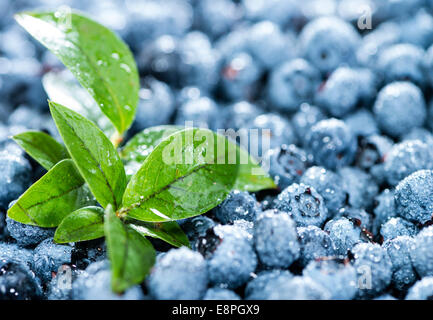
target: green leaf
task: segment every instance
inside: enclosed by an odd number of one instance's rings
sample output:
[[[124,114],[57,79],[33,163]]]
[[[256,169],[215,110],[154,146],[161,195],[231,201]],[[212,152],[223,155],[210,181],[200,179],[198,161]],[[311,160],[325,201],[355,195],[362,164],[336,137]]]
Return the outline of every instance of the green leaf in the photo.
[[[53,102],[49,102],[51,112],[59,131],[68,150],[78,169],[98,202],[104,207],[111,203],[116,209],[120,206],[122,197],[126,184],[126,177],[123,165],[114,147],[110,141],[94,123],[75,112],[63,106]]]
[[[59,12],[23,12],[15,16],[18,23],[22,26],[33,36],[57,56],[73,74],[99,105],[102,111],[112,122],[120,133],[126,131],[132,123],[134,118],[138,101],[139,79],[135,62],[132,54],[126,44],[110,30],[96,22],[76,12],[65,13]]]
[[[43,86],[50,100],[55,101],[60,104],[66,106],[70,109],[80,114],[86,118],[92,121],[109,137],[117,131],[110,121],[102,112],[95,101],[85,88],[84,89],[72,75],[69,70],[66,69],[61,72],[56,72],[52,71],[45,74],[42,79]]]
[[[239,146],[240,159],[248,159],[245,163],[241,162],[239,166],[239,170],[237,179],[233,189],[241,190],[245,191],[254,192],[266,189],[275,189],[276,187],[273,180],[269,176],[251,155],[243,148]]]
[[[76,242],[96,239],[104,236],[104,210],[99,207],[90,206],[79,209],[71,213],[64,218],[56,230],[54,237],[54,241],[57,243],[61,243]]]
[[[123,199],[123,207],[120,211],[120,215],[124,215],[138,220],[154,222],[161,222],[181,219],[198,215],[206,212],[222,202],[234,185],[238,171],[237,158],[237,148],[224,137],[206,129],[187,129],[171,135],[160,143],[146,159],[140,169],[131,179],[125,191]]]
[[[81,207],[94,203],[91,199],[90,193],[86,187],[84,181],[76,169],[72,160],[68,159],[59,162],[39,180],[28,189],[8,211],[8,216],[12,219],[25,224],[29,224],[44,227],[54,227],[58,226],[65,216]]]
[[[19,145],[34,159],[43,167],[48,170],[52,168],[56,164],[60,161],[69,157],[68,153],[65,147],[49,135],[43,132],[35,131],[29,131],[22,133],[18,134],[13,137],[13,140]]]
[[[125,166],[128,175],[134,175],[146,158],[160,142],[172,134],[185,128],[181,126],[166,125],[148,128],[137,134],[122,148],[121,155],[122,159],[126,162]],[[235,189],[253,192],[266,189],[272,189],[276,187],[273,181],[265,171],[261,167],[258,163],[244,148],[237,145],[240,153],[240,159],[248,159],[239,164],[239,170],[237,180],[234,186]],[[231,141],[229,143],[235,143]]]
[[[188,238],[180,227],[177,222],[173,221],[153,223],[149,222],[137,221],[130,224],[131,227],[142,235],[160,239],[174,246],[178,247],[185,246],[189,247],[190,246]]]
[[[113,291],[120,293],[132,285],[141,283],[149,272],[155,261],[156,254],[154,248],[148,240],[136,231],[121,221],[116,215],[111,205],[106,208],[104,227],[108,252],[111,264],[112,275],[112,279],[111,283]]]

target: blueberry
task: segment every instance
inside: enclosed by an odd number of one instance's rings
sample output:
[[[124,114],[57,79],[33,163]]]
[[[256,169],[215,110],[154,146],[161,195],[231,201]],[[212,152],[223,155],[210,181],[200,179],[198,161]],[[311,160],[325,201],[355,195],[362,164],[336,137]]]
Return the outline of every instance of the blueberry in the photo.
[[[245,191],[233,190],[221,204],[214,209],[214,212],[217,219],[221,221],[221,223],[226,224],[232,223],[236,220],[242,219],[249,221],[254,221],[257,215],[260,210],[260,208],[254,196]]]
[[[52,239],[46,239],[37,246],[34,251],[34,256],[33,267],[35,272],[41,279],[45,283],[51,280],[53,276],[57,273],[60,267],[65,264],[71,264],[71,258],[72,248],[71,246],[54,244]]]
[[[357,111],[346,116],[344,120],[347,125],[356,136],[361,137],[367,137],[378,134],[379,130],[375,119],[373,114],[369,111],[365,109],[361,109]]]
[[[200,28],[206,32],[214,37],[217,37],[227,32],[238,19],[239,15],[239,12],[236,4],[229,0],[204,0],[198,2],[196,10],[197,18],[197,23]]]
[[[73,278],[71,294],[73,299],[78,300],[139,300],[144,298],[144,296],[140,286],[134,286],[128,289],[121,295],[113,293],[111,289],[111,272],[109,268],[109,264],[107,260],[103,260],[90,264],[85,271],[78,274],[75,279]]]
[[[282,191],[278,196],[275,207],[279,210],[286,213],[296,222],[297,226],[305,226],[314,225],[320,227],[328,217],[328,211],[321,195],[313,188],[307,185],[294,183]]]
[[[240,300],[240,297],[233,291],[228,289],[220,288],[214,287],[216,288],[209,288],[206,292],[203,298],[203,300]]]
[[[40,299],[42,295],[42,290],[33,272],[24,264],[15,260],[5,259],[0,259],[0,300],[25,300]]]
[[[352,207],[359,208],[369,208],[373,203],[374,198],[378,192],[378,187],[372,176],[356,167],[344,167],[339,170],[338,173],[341,177],[343,182],[342,184],[343,188],[348,194],[348,202]]]
[[[433,41],[433,19],[430,13],[423,8],[422,8],[413,16],[406,20],[401,23],[401,42],[409,43],[425,48],[429,46]]]
[[[360,298],[368,298],[376,296],[382,292],[391,282],[392,276],[392,263],[390,258],[387,253],[387,251],[377,244],[365,243],[359,243],[352,250],[354,258],[353,265],[358,274],[358,279],[359,283],[357,296]]]
[[[433,277],[425,277],[415,283],[415,285],[410,288],[407,295],[405,299],[408,300],[432,300],[433,296]]]
[[[433,243],[433,226],[429,226],[420,231],[415,238],[415,247],[411,252],[411,256],[413,264],[418,274],[422,277],[429,276],[433,276],[433,251],[431,250]]]
[[[334,250],[337,255],[346,255],[348,250],[350,250],[358,243],[362,242],[361,235],[361,229],[358,227],[351,221],[343,217],[335,220],[331,220],[327,222],[324,228],[325,231],[328,232],[334,246]]]
[[[335,117],[341,117],[347,114],[355,108],[359,102],[361,97],[361,84],[357,70],[346,67],[340,67],[332,73],[324,84],[320,88],[316,96],[315,102],[330,114]]]
[[[247,300],[263,300],[268,299],[275,289],[275,287],[278,287],[280,283],[284,283],[289,281],[293,279],[293,275],[287,270],[272,269],[260,272],[257,276],[247,283],[245,290],[245,296]]]
[[[422,87],[425,87],[425,76],[426,72],[423,60],[424,58],[424,51],[422,48],[409,44],[395,44],[383,51],[379,58],[378,65],[379,70],[383,75],[387,83],[395,81],[410,81]]]
[[[384,167],[387,180],[390,185],[397,185],[402,180],[414,172],[423,169],[433,169],[433,153],[431,147],[418,140],[408,140],[395,145],[393,147],[389,153],[387,154]]]
[[[29,225],[23,224],[11,219],[8,216],[6,217],[7,229],[11,237],[15,239],[20,246],[31,246],[36,245],[46,239],[54,236],[55,228],[43,228],[36,226]]]
[[[256,251],[261,262],[266,266],[276,268],[287,268],[300,256],[300,246],[297,239],[297,235],[294,222],[286,213],[275,210],[268,210],[259,215],[255,223],[254,230],[254,242]]]
[[[349,264],[342,262],[337,259],[318,259],[309,263],[303,271],[303,275],[312,279],[325,288],[331,293],[331,299],[340,300],[350,300],[356,295],[357,289],[357,274],[355,268]]]
[[[4,243],[0,242],[0,259],[9,261],[10,260],[15,260],[23,264],[32,269],[33,269],[33,252],[32,250],[23,248],[13,243]]]
[[[354,64],[356,59],[355,56],[356,49],[360,42],[360,37],[356,30],[351,25],[336,17],[320,17],[308,23],[303,29],[300,35],[300,40],[301,51],[304,56],[323,73],[327,73],[332,71],[342,64]]]
[[[277,66],[272,70],[268,84],[267,90],[268,98],[272,106],[276,111],[287,112],[297,111],[302,102],[312,102],[311,100],[318,88],[321,80],[319,71],[305,60],[303,59],[294,59]]]
[[[80,275],[86,272],[86,271],[78,269],[72,269],[64,264],[61,269],[56,275],[49,283],[47,286],[46,296],[48,300],[69,300],[73,298],[72,293],[73,295],[72,285]]]
[[[187,235],[193,249],[196,249],[198,244],[199,238],[205,236],[207,231],[212,228],[216,225],[215,221],[207,217],[203,216],[197,216],[199,217],[194,217],[190,219],[186,219],[186,221],[181,224],[181,227]]]
[[[230,105],[225,108],[224,111],[225,128],[230,129],[237,130],[242,129],[246,129],[248,124],[252,122],[258,116],[263,113],[261,109],[256,105],[250,103],[246,101],[241,101]]]
[[[380,194],[375,197],[375,206],[373,211],[375,218],[373,222],[373,228],[372,230],[374,234],[377,234],[382,225],[389,219],[397,215],[394,194],[394,190],[384,189]]]
[[[277,148],[284,144],[290,145],[296,142],[296,137],[291,123],[286,119],[275,113],[268,113],[257,116],[253,121],[248,123],[246,127],[252,130],[248,130],[249,137],[248,142],[249,149],[248,149],[251,154],[257,157],[263,155],[270,149]],[[242,137],[241,138],[241,144],[243,144]],[[248,147],[244,145],[245,148]]]
[[[376,300],[397,300],[396,298],[389,294],[384,294],[375,298],[373,299]]]
[[[220,123],[220,117],[218,107],[216,103],[212,99],[208,97],[201,97],[196,99],[192,99],[186,102],[182,105],[178,111],[177,116],[175,122],[178,125],[184,126],[186,123],[186,121],[191,122],[193,127],[209,128],[215,130],[221,128]]]
[[[426,69],[427,77],[429,81],[430,85],[433,85],[433,45],[431,45],[428,49],[426,53],[424,58],[424,62]]]
[[[432,132],[424,128],[413,128],[413,129],[402,137],[403,141],[412,140],[418,140],[424,143],[429,147],[433,146],[433,136]]]
[[[306,170],[301,178],[300,182],[306,185],[312,186],[323,198],[328,211],[332,214],[338,211],[344,205],[347,195],[345,191],[341,188],[342,184],[342,178],[338,175],[332,171],[322,167],[314,166]]]
[[[395,192],[396,210],[399,216],[415,223],[423,224],[432,219],[433,205],[433,199],[431,195],[433,194],[433,170],[420,170],[413,173],[401,181],[396,187]]]
[[[219,54],[212,48],[212,45],[208,37],[203,33],[196,31],[192,31],[186,35],[179,45],[179,52],[182,62],[180,70],[180,75],[182,78],[182,84],[189,86],[196,86],[208,92],[216,86],[218,79]]]
[[[320,258],[334,255],[334,250],[332,241],[328,233],[315,226],[309,226],[307,227],[301,227],[297,228],[298,237],[301,246],[300,259],[301,265],[305,267],[309,262]]]
[[[252,236],[238,227],[229,225],[217,226],[212,229],[213,233],[211,239],[205,238],[201,239],[202,242],[198,249],[205,255],[207,262],[209,278],[211,284],[219,286],[224,286],[228,288],[236,288],[247,282],[251,273],[255,271],[257,264],[257,258],[253,248]]]
[[[399,137],[408,132],[413,128],[422,126],[426,119],[426,108],[424,98],[420,89],[411,83],[407,82],[394,82],[386,86],[380,91],[374,104],[373,111],[380,128],[386,133],[393,137]],[[406,106],[412,106],[409,108]]]
[[[308,277],[301,276],[297,276],[289,281],[281,282],[276,285],[273,292],[269,295],[268,299],[271,300],[327,300],[331,298],[331,293],[324,287],[312,279]]]
[[[319,108],[306,103],[302,103],[297,113],[293,115],[292,120],[293,126],[295,130],[294,130],[301,144],[306,143],[304,138],[312,126],[318,122],[326,118],[322,111]]]
[[[168,85],[153,78],[148,77],[144,81],[144,87],[140,88],[139,95],[140,99],[138,104],[134,126],[136,130],[140,131],[148,127],[165,124],[169,122],[170,118],[173,113],[175,108],[173,95]]]
[[[354,160],[357,147],[357,142],[354,135],[348,126],[342,121],[334,118],[320,121],[311,128],[306,137],[306,149],[313,154],[315,163],[318,165],[332,170],[351,164]]]
[[[261,75],[262,71],[261,67],[251,56],[251,55],[245,52],[238,52],[227,58],[221,71],[222,75],[221,80],[222,89],[227,99],[232,100],[240,100],[244,99],[249,100],[255,96],[257,83]]]
[[[253,0],[240,0],[244,8],[246,17],[249,20],[257,21],[264,20],[269,20],[274,22],[282,26],[295,27],[303,17],[302,9],[297,1],[289,0],[275,0],[267,1],[259,0],[261,1]]]
[[[288,32],[283,32],[278,25],[270,21],[262,21],[251,26],[248,36],[247,46],[252,55],[256,59],[267,69],[271,68],[291,58],[295,53],[293,48],[295,47],[293,37],[288,36]]]
[[[398,236],[415,236],[418,232],[417,227],[412,223],[406,220],[399,217],[395,217],[390,219],[382,225],[380,232],[384,240],[390,240],[395,238]]]
[[[150,293],[154,298],[164,300],[172,299],[175,300],[181,299],[188,300],[194,300],[202,298],[206,291],[208,280],[208,272],[206,266],[206,262],[200,254],[185,247],[177,249],[172,249],[158,258],[147,280]]]
[[[20,126],[24,128],[41,131],[47,131],[53,136],[57,135],[57,131],[54,124],[53,120],[46,115],[41,115],[41,112],[33,109],[25,105],[21,105],[13,111],[8,118],[8,122],[9,126]]]
[[[31,173],[31,167],[28,161],[22,156],[9,152],[7,148],[6,150],[0,151],[0,172],[2,172],[2,177],[0,180],[0,209],[5,210],[11,201],[18,198],[26,189],[30,185]]]
[[[383,244],[383,248],[386,249],[392,263],[392,268],[393,272],[392,279],[393,284],[396,289],[401,290],[407,289],[410,286],[416,281],[417,277],[416,273],[413,266],[411,258],[411,253],[414,249],[414,239],[406,235],[402,235],[394,238],[387,241]]]
[[[356,165],[362,169],[367,171],[372,169],[376,166],[383,164],[387,154],[392,147],[394,143],[388,137],[379,135],[371,135],[362,138],[359,142],[358,153],[356,159]],[[372,174],[374,172],[369,172]]]
[[[372,215],[367,212],[363,209],[356,208],[350,207],[344,207],[339,210],[333,219],[337,219],[342,217],[346,218],[351,221],[363,231],[363,235],[368,238],[373,236],[369,234],[372,227],[373,218]]]
[[[311,161],[310,157],[301,149],[292,144],[288,146],[284,144],[279,147],[268,151],[268,152],[265,156],[265,160],[263,160],[269,164],[269,173],[273,178],[276,185],[283,189],[287,187],[291,184],[298,181],[305,171]]]

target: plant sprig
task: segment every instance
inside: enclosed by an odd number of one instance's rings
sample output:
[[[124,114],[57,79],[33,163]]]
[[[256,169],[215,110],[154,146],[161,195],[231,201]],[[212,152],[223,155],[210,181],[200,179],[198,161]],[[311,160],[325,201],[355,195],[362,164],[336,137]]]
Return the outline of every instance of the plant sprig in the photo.
[[[8,216],[18,222],[44,227],[57,227],[54,238],[57,243],[79,242],[105,237],[112,270],[112,290],[121,293],[132,285],[142,282],[155,261],[155,251],[146,237],[158,238],[176,247],[189,246],[188,239],[176,221],[205,213],[222,202],[233,188],[254,191],[275,187],[268,175],[251,175],[252,169],[261,170],[259,164],[240,147],[223,136],[206,129],[165,126],[149,128],[137,134],[120,150],[116,150],[124,134],[134,120],[139,88],[138,73],[132,54],[124,42],[108,29],[77,12],[71,12],[67,26],[55,12],[34,13],[27,12],[16,15],[17,21],[32,35],[62,60],[83,87],[78,87],[67,81],[58,81],[49,77],[44,77],[44,85],[50,97],[61,101],[49,101],[50,110],[63,141],[64,145],[43,132],[29,131],[12,138],[48,172],[27,190],[8,211]],[[238,157],[247,155],[248,163],[239,165]],[[70,108],[58,102],[71,103]],[[105,117],[111,122],[108,126]]]

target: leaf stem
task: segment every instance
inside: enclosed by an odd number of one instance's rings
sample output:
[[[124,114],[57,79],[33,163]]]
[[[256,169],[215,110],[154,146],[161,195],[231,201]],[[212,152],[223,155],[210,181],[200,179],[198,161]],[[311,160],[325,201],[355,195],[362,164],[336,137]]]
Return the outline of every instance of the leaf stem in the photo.
[[[111,136],[110,140],[116,149],[123,141],[123,135],[119,134],[119,132],[117,131]]]

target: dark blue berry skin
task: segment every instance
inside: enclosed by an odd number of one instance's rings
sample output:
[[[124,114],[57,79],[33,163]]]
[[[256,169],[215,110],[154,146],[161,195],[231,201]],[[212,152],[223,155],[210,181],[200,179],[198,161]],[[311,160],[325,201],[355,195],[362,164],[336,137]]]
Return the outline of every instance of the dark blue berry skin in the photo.
[[[257,264],[257,257],[254,251],[252,237],[250,234],[238,227],[229,225],[213,227],[214,238],[209,242],[215,243],[214,247],[203,250],[198,249],[203,252],[206,258],[210,283],[217,286],[222,286],[233,289],[242,285],[248,281],[251,273],[255,271]],[[209,245],[206,243],[202,242],[203,246]]]
[[[0,180],[0,210],[5,210],[11,201],[18,198],[26,189],[31,184],[31,167],[28,161],[22,156],[9,152],[8,148],[4,150],[0,150],[0,172],[2,173],[2,177]]]
[[[37,246],[34,251],[34,255],[33,268],[35,272],[41,279],[44,283],[48,282],[53,278],[53,274],[57,273],[60,267],[64,264],[71,265],[71,258],[72,248],[71,246],[54,244],[52,239],[46,239]]]
[[[196,249],[198,244],[199,238],[205,236],[207,231],[212,228],[216,225],[215,221],[207,217],[203,216],[197,216],[199,217],[194,217],[190,219],[186,219],[181,223],[181,227],[186,234],[190,242],[192,249]]]
[[[381,228],[380,233],[384,241],[394,239],[399,236],[407,236],[414,237],[418,232],[418,228],[412,223],[406,220],[399,217],[389,218],[389,220],[383,224]]]
[[[366,109],[361,109],[357,111],[346,116],[344,120],[347,125],[351,130],[357,137],[368,137],[379,133],[379,129],[373,114]]]
[[[35,226],[23,224],[13,220],[6,216],[7,229],[10,236],[16,240],[19,245],[24,247],[37,245],[41,242],[46,239],[54,236],[55,228],[43,228]]]
[[[111,288],[111,272],[109,266],[109,262],[106,260],[102,260],[91,264],[83,271],[75,273],[72,273],[72,287],[69,291],[62,290],[63,294],[70,295],[71,298],[75,300],[142,300],[144,297],[142,290],[138,285],[130,287],[121,295],[114,293]],[[58,293],[59,290],[53,289],[52,294]],[[55,277],[52,281],[57,281]]]
[[[396,44],[383,51],[379,58],[378,65],[379,70],[383,74],[386,84],[395,81],[410,81],[422,87],[426,85],[425,77],[426,73],[423,58],[424,60],[424,51],[422,48],[409,44]]]
[[[249,221],[254,221],[256,217],[260,210],[260,207],[254,195],[250,195],[249,193],[244,191],[234,190],[227,197],[223,202],[214,209],[214,213],[216,218],[224,224],[228,224],[241,219]]]
[[[402,235],[389,240],[384,242],[383,247],[387,252],[391,260],[393,273],[392,276],[392,283],[394,287],[398,290],[402,290],[406,289],[410,286],[416,281],[417,277],[415,270],[413,266],[411,258],[411,254],[415,246],[414,239],[406,235]]]
[[[219,116],[220,112],[218,107],[216,103],[210,98],[206,97],[201,97],[196,99],[192,99],[184,103],[178,110],[175,122],[177,125],[184,126],[187,121],[190,122],[193,127],[209,128],[215,130],[221,128],[221,120]]]
[[[300,35],[300,40],[301,52],[303,56],[319,69],[323,73],[327,73],[332,71],[342,64],[354,64],[356,59],[355,54],[357,47],[360,42],[360,37],[356,30],[351,25],[340,19],[335,17],[320,17],[308,23],[303,29]]]
[[[385,136],[375,135],[371,135],[361,139],[359,143],[359,147],[358,152],[356,159],[356,165],[360,168],[367,171],[375,166],[383,164],[385,158],[387,154],[391,149],[393,145],[392,140]]]
[[[300,106],[299,111],[293,115],[292,120],[293,127],[298,139],[301,145],[305,145],[305,140],[304,138],[312,126],[318,122],[325,119],[326,117],[322,111],[317,107],[303,102]]]
[[[358,72],[354,69],[346,67],[340,67],[334,71],[320,88],[315,99],[315,103],[320,106],[330,114],[335,117],[341,117],[347,114],[354,109],[360,100],[361,96],[361,84],[359,80]]]
[[[303,19],[303,13],[299,4],[295,1],[289,1],[279,0],[268,2],[270,1],[260,1],[260,2],[253,0],[243,0],[239,2],[241,2],[244,9],[246,18],[250,21],[257,21],[268,20],[278,24],[283,27],[286,26],[290,28],[295,26],[296,22]]]
[[[312,102],[312,98],[319,87],[321,79],[319,71],[305,60],[303,59],[294,59],[276,67],[276,68],[272,70],[268,84],[267,93],[269,101],[275,111],[284,112],[292,112],[297,111],[303,102]]]
[[[275,269],[260,272],[257,276],[247,283],[245,290],[245,298],[248,300],[261,300],[268,299],[271,294],[278,285],[280,283],[289,281],[293,279],[293,275],[289,271],[285,270]]]
[[[295,221],[297,226],[307,226],[312,225],[321,227],[328,217],[328,210],[325,205],[324,200],[320,194],[312,187],[307,185],[294,183],[285,189],[279,194],[275,204],[275,208],[286,213]]]
[[[395,145],[393,147],[387,155],[384,166],[386,178],[390,185],[396,185],[407,176],[416,171],[424,169],[433,169],[433,152],[430,146],[418,140],[408,140]]]
[[[203,298],[203,300],[241,300],[241,298],[234,291],[227,289],[215,287],[216,288],[209,288],[206,292]]]
[[[281,190],[298,181],[312,161],[312,159],[301,149],[292,144],[288,145],[283,144],[281,147],[275,149],[269,150],[265,157],[265,162],[269,164],[269,173],[274,180],[275,183]]]
[[[396,212],[397,210],[398,215],[407,220],[420,224],[424,224],[432,219],[433,205],[433,200],[432,196],[433,192],[433,170],[420,170],[413,173],[401,181],[397,186],[395,190]]]
[[[433,226],[429,226],[421,230],[415,238],[415,246],[411,252],[411,256],[413,264],[416,270],[420,277],[433,276],[433,251],[431,250],[433,243]]]
[[[361,209],[350,207],[344,207],[339,210],[333,219],[337,219],[342,217],[346,218],[356,225],[357,226],[361,228],[365,231],[370,231],[372,228],[372,223],[373,219],[372,215],[367,212],[363,209]]]
[[[431,300],[431,299],[433,295],[433,277],[429,276],[431,277],[425,277],[415,283],[415,285],[410,288],[407,295],[405,299],[408,300]]]
[[[270,295],[266,299],[273,300],[329,300],[332,294],[324,287],[309,277],[299,276],[295,276],[292,280],[288,281],[284,281],[277,283]]]
[[[255,59],[262,64],[265,69],[270,69],[288,60],[294,56],[295,50],[294,37],[291,37],[289,32],[283,32],[278,25],[270,21],[261,21],[251,26],[248,33],[247,48]]]
[[[374,234],[378,234],[380,229],[382,225],[391,218],[397,215],[394,195],[394,191],[389,189],[384,189],[380,194],[375,197],[375,206],[373,211],[375,218],[373,222],[373,227],[372,231]]]
[[[433,45],[431,45],[428,49],[426,53],[424,58],[424,62],[426,69],[427,77],[429,81],[430,86],[432,86],[433,84]]]
[[[267,210],[259,215],[254,226],[254,240],[255,248],[261,263],[268,267],[279,268],[287,268],[299,257],[300,251],[300,247],[298,241],[294,222],[286,213],[276,210]]]
[[[147,280],[148,286],[151,296],[157,299],[167,300],[170,299],[176,300],[180,299],[189,300],[194,300],[202,298],[206,290],[208,282],[208,274],[206,262],[200,254],[184,247],[177,249],[172,249],[158,258]]]
[[[355,157],[357,146],[357,142],[355,137],[348,126],[343,121],[332,118],[333,119],[323,120],[317,123],[311,128],[306,137],[306,149],[313,154],[315,163],[328,169],[334,170],[350,164],[352,163]]]
[[[318,259],[318,258],[332,256],[335,254],[333,245],[332,241],[330,237],[326,232],[319,228],[315,226],[310,226],[306,227],[301,227],[297,228],[298,237],[300,244],[301,249],[300,254],[300,264],[304,267],[311,261]]]
[[[432,132],[425,128],[415,128],[403,136],[402,140],[404,141],[413,140],[418,140],[426,144],[427,146],[432,147],[433,145],[433,136]]]
[[[215,1],[211,0],[198,1],[196,11],[197,18],[197,23],[203,31],[213,37],[217,37],[229,31],[233,24],[238,20],[239,16],[239,12],[237,8],[236,4],[229,0],[219,0]]]
[[[312,279],[327,289],[331,294],[331,299],[336,300],[349,300],[353,299],[357,291],[356,284],[357,286],[357,276],[355,268],[349,264],[343,263],[337,259],[332,257],[327,259],[318,259],[309,263],[303,271],[303,275]]]
[[[11,259],[0,259],[0,300],[29,300],[40,299],[42,296],[42,290],[33,272],[24,264],[18,261]]]
[[[351,221],[344,217],[337,219],[328,221],[325,225],[324,230],[328,232],[334,246],[334,250],[337,255],[345,256],[348,250],[350,250],[357,244],[362,242],[361,235],[361,229],[358,227]]]
[[[134,126],[134,130],[140,131],[148,127],[166,124],[168,123],[175,109],[173,93],[168,85],[153,78],[145,78],[144,85],[145,86],[140,89],[139,94],[140,99],[138,104]]]
[[[377,194],[379,189],[376,183],[373,179],[371,175],[355,167],[344,167],[339,170],[338,173],[341,177],[343,182],[343,189],[347,192],[348,196],[348,202],[352,207],[357,208],[369,208],[373,203],[374,198]]]
[[[357,272],[359,277],[366,276],[366,281],[362,284],[365,286],[358,286],[358,290],[357,297],[362,299],[374,297],[378,295],[391,283],[392,277],[392,268],[393,266],[390,258],[386,250],[377,244],[367,243],[360,243],[353,248],[352,251],[354,258],[353,265]]]
[[[302,176],[300,182],[306,185],[312,186],[323,198],[326,206],[331,215],[337,212],[341,208],[342,208],[346,200],[347,196],[346,192],[341,188],[342,182],[341,177],[332,171],[324,168],[316,166],[311,166],[313,167],[308,168]]]
[[[256,90],[257,82],[261,76],[262,70],[261,66],[253,59],[249,53],[243,52],[238,53],[227,58],[221,71],[222,74],[221,81],[222,88],[226,98],[230,100],[248,100],[253,98]]]
[[[405,134],[414,128],[422,126],[426,119],[426,108],[424,98],[420,89],[411,83],[407,82],[393,82],[381,89],[374,104],[373,111],[380,128],[385,133],[393,137],[399,137]],[[409,108],[406,106],[412,106]]]

